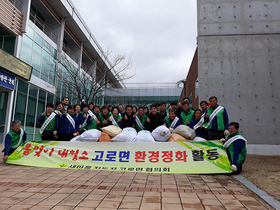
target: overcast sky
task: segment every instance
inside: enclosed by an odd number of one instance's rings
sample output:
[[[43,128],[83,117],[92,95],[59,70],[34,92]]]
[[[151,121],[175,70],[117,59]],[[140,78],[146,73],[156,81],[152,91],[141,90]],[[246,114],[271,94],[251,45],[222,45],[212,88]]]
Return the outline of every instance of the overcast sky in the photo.
[[[126,83],[176,82],[182,79],[185,79],[191,63],[196,47],[197,25],[197,20],[196,1],[192,0],[91,0],[72,0],[75,6],[90,29],[98,42],[104,50],[108,49],[115,54],[121,54],[125,53],[128,57],[131,57],[132,65],[130,70],[135,76],[131,79],[124,82]]]

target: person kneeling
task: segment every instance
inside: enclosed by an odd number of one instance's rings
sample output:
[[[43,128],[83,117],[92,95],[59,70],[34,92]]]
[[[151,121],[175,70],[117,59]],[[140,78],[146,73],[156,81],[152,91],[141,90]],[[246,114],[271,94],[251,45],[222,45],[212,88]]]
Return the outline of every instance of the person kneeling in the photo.
[[[11,123],[11,129],[6,135],[5,140],[3,144],[4,146],[4,150],[1,152],[5,152],[4,153],[3,161],[6,162],[6,159],[7,161],[9,155],[10,155],[16,150],[18,146],[22,145],[26,140],[26,134],[24,130],[19,126],[21,126],[21,122],[18,120],[16,120]]]
[[[231,163],[231,168],[233,172],[232,174],[236,175],[240,173],[242,170],[242,166],[245,161],[246,157],[247,151],[246,147],[247,141],[239,132],[239,123],[235,122],[231,122],[229,125],[229,134],[226,141],[223,138],[222,141],[226,143],[224,143],[223,147],[225,147],[229,159]]]

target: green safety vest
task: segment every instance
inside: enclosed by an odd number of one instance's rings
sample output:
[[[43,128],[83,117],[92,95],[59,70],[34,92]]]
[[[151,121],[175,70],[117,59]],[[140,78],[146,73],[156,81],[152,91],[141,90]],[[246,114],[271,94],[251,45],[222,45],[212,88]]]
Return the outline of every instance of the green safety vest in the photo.
[[[138,117],[140,121],[144,128],[145,126],[145,122],[147,118],[148,117],[144,114],[142,118],[140,116],[138,112],[137,117]],[[138,125],[136,121],[135,124],[135,128],[137,132],[141,131],[142,130]]]
[[[16,149],[18,146],[23,144],[23,139],[24,131],[22,130],[20,130],[20,132],[16,132],[11,129],[8,133],[11,137],[11,142],[10,147],[14,149]],[[21,137],[21,131],[22,133],[23,131],[22,138],[19,137]]]
[[[104,123],[103,122],[104,120],[102,112],[98,114],[100,115],[99,116],[101,120],[100,124],[101,122],[101,127],[104,127]],[[109,121],[109,119],[111,115],[111,112],[109,112],[107,117],[106,120],[108,123]]]
[[[222,110],[218,112],[216,116],[217,118],[218,131],[219,130],[225,130],[224,119],[223,115],[224,111],[224,107]],[[212,106],[208,108],[207,111],[207,112],[209,115],[210,116],[214,110],[213,110]],[[211,129],[212,127],[212,121],[207,128],[207,129]],[[219,106],[218,104],[216,108]]]
[[[44,130],[49,131],[50,130],[54,130],[55,128],[55,118],[57,117],[54,117],[48,124]],[[43,124],[53,112],[48,116],[46,115]],[[43,115],[42,113],[41,115]]]
[[[187,114],[185,111],[182,111],[181,113],[181,117],[183,122],[181,122],[185,125],[187,125],[186,121],[187,119],[190,124],[190,122],[193,118],[194,112],[194,110],[190,109],[189,110]]]
[[[86,130],[95,129],[97,129],[98,125],[96,121],[93,119],[92,120],[90,119],[92,121],[90,125],[87,124],[86,126]]]
[[[246,147],[246,143],[244,143],[243,147],[240,152],[238,156],[237,163],[244,163],[246,159],[247,150]],[[233,144],[232,142],[228,148],[228,150],[232,159],[233,159],[234,147],[234,141]],[[237,135],[243,136],[238,132],[234,135],[230,135],[230,133],[227,138],[228,139],[229,139]]]

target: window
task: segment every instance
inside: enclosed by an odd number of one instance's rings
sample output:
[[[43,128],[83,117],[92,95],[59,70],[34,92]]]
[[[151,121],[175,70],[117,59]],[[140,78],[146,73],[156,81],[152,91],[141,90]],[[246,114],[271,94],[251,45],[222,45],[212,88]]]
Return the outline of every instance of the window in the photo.
[[[41,65],[41,61],[42,49],[39,45],[35,44],[34,43],[33,49],[32,60],[32,64],[33,68],[39,71],[40,73]]]
[[[26,103],[27,99],[27,95],[22,93],[18,91],[17,96],[16,104],[16,108],[15,113],[14,120],[20,120],[22,123],[23,125],[25,117]]]
[[[21,59],[25,62],[30,65],[31,63],[32,49],[33,41],[31,39],[24,35],[23,37],[23,41],[21,55]]]

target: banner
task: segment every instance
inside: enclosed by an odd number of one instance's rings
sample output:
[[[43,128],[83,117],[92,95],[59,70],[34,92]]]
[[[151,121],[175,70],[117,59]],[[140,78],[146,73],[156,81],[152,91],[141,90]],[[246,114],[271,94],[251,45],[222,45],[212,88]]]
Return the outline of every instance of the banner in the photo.
[[[217,173],[230,173],[231,169],[229,161],[225,150],[222,145],[222,141],[189,142],[156,142],[152,143],[138,142],[123,142],[119,143],[113,142],[76,142],[54,141],[40,141],[26,142],[23,146],[19,146],[15,152],[8,157],[7,163],[31,166],[58,168],[93,170],[127,171],[136,172],[159,173],[175,173],[194,174]]]

